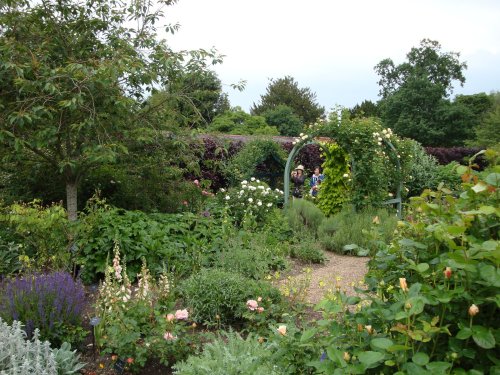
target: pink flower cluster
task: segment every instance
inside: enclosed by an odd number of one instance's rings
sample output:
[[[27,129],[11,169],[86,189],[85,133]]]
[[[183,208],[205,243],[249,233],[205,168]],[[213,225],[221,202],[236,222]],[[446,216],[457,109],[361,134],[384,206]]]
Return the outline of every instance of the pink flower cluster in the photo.
[[[259,313],[265,312],[263,307],[258,305],[258,303],[262,301],[262,298],[260,297],[259,296],[257,300],[248,300],[246,304],[247,308],[251,311],[256,311]]]
[[[167,314],[166,319],[168,322],[172,322],[175,320],[187,320],[189,316],[188,310],[186,309],[182,309],[184,310],[177,310],[174,315],[171,313]],[[174,336],[170,331],[166,331],[163,337],[166,341],[172,341],[177,339],[177,336]]]

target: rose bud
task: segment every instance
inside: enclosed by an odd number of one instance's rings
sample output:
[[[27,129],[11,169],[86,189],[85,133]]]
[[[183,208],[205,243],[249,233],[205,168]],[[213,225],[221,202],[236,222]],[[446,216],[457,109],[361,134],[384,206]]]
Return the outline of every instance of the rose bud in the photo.
[[[478,314],[479,312],[479,307],[474,304],[473,304],[469,307],[468,312],[468,314],[472,317]]]
[[[443,272],[444,276],[446,279],[450,279],[452,274],[452,269],[450,267],[446,267],[446,268]]]

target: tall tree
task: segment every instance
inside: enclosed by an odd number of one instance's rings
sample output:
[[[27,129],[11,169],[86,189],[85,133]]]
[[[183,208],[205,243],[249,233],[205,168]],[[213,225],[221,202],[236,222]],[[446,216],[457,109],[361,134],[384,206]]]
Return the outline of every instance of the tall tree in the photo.
[[[377,104],[369,100],[365,100],[360,104],[356,104],[353,108],[349,109],[350,114],[351,118],[358,117],[378,117],[379,115],[379,109]]]
[[[475,145],[483,147],[495,147],[500,150],[500,92],[491,93],[490,97],[492,102],[492,106],[482,119],[480,124],[475,128],[475,139],[472,143]]]
[[[412,48],[407,55],[407,61],[396,66],[391,59],[386,59],[380,62],[375,68],[380,77],[380,113],[385,125],[392,128],[400,135],[412,138],[427,146],[450,146],[461,145],[472,135],[472,112],[468,107],[459,103],[451,103],[447,98],[452,92],[455,80],[462,84],[466,81],[462,71],[466,68],[466,63],[459,61],[459,54],[454,52],[442,52],[440,44],[435,41],[424,39],[418,48]]]
[[[148,118],[144,116],[145,109],[140,104],[145,93],[150,92],[156,87],[167,83],[169,78],[187,66],[182,60],[188,60],[187,67],[204,67],[206,56],[218,61],[218,57],[208,52],[176,53],[156,37],[157,31],[156,24],[164,13],[152,10],[155,4],[172,5],[176,0],[132,0],[128,3],[116,0],[5,0],[0,3],[0,133],[0,139],[11,151],[8,156],[15,158],[26,156],[39,163],[45,163],[61,174],[65,182],[68,216],[71,221],[77,219],[77,190],[80,180],[92,168],[100,163],[114,160],[119,153],[127,151],[122,139],[130,132],[143,136],[152,133],[139,128],[148,125]],[[168,25],[165,30],[174,32],[177,27]]]
[[[191,71],[180,71],[176,78],[172,76],[170,82],[166,85],[164,89],[154,94],[153,102],[164,101],[165,105],[162,111],[164,112],[166,121],[171,121],[183,127],[196,128],[206,128],[213,120],[218,115],[230,110],[230,104],[227,94],[222,91],[222,83],[214,71],[202,69]]]
[[[276,79],[271,79],[265,94],[261,96],[260,104],[256,105],[254,102],[250,113],[260,115],[270,109],[274,109],[280,105],[285,105],[291,108],[296,115],[299,116],[304,124],[309,124],[313,123],[319,118],[324,118],[325,114],[325,108],[321,106],[317,103],[316,94],[312,92],[310,88],[300,88],[298,84],[293,77],[287,76],[283,78]]]
[[[281,136],[298,136],[303,129],[303,124],[299,117],[293,112],[293,109],[285,105],[279,105],[274,108],[263,111],[262,115],[265,119],[268,125],[276,127],[279,131]]]

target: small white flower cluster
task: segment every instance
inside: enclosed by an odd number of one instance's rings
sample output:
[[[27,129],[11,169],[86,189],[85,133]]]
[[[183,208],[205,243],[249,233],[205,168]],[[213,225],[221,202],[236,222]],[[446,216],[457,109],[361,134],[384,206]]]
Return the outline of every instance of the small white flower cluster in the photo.
[[[265,213],[279,202],[284,192],[278,189],[273,190],[264,183],[252,176],[249,181],[245,180],[241,181],[239,189],[231,189],[225,193],[221,198],[229,210],[230,215],[237,221],[240,221],[245,215],[249,215],[260,218],[263,218]]]
[[[302,133],[301,132],[298,138],[294,138],[294,141],[292,143],[293,145],[297,145],[296,144],[306,140],[310,137],[306,134]]]
[[[389,128],[381,130],[383,131],[381,132],[383,133],[375,132],[372,134],[375,139],[377,140],[377,143],[380,147],[382,144],[382,142],[384,138],[386,139],[390,139],[393,134],[392,130]]]

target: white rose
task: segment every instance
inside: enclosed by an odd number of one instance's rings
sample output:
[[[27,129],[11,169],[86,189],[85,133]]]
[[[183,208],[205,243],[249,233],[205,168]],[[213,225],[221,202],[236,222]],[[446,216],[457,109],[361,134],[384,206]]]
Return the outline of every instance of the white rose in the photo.
[[[267,203],[267,207],[271,207],[272,205],[272,203]]]
[[[230,196],[228,195],[226,195],[225,198],[226,200],[230,200]]]
[[[255,181],[255,177],[251,177],[251,180],[252,182]]]
[[[226,191],[224,190],[226,189],[222,188],[219,190],[224,193]]]
[[[246,185],[248,183],[247,180],[243,180],[241,183],[242,185]]]
[[[263,190],[265,189],[264,186],[260,185],[256,188]]]
[[[244,194],[244,190],[240,190],[239,195],[240,195]]]
[[[379,137],[376,139],[380,142],[383,140],[381,139],[383,138]]]
[[[248,202],[252,203],[253,201],[253,199],[252,198],[248,198]]]
[[[260,200],[258,201],[257,202],[257,206],[262,206],[262,202]]]
[[[305,133],[300,133],[299,135],[301,138],[304,134]]]
[[[343,175],[344,178],[348,178],[350,176],[346,173],[344,174]]]

